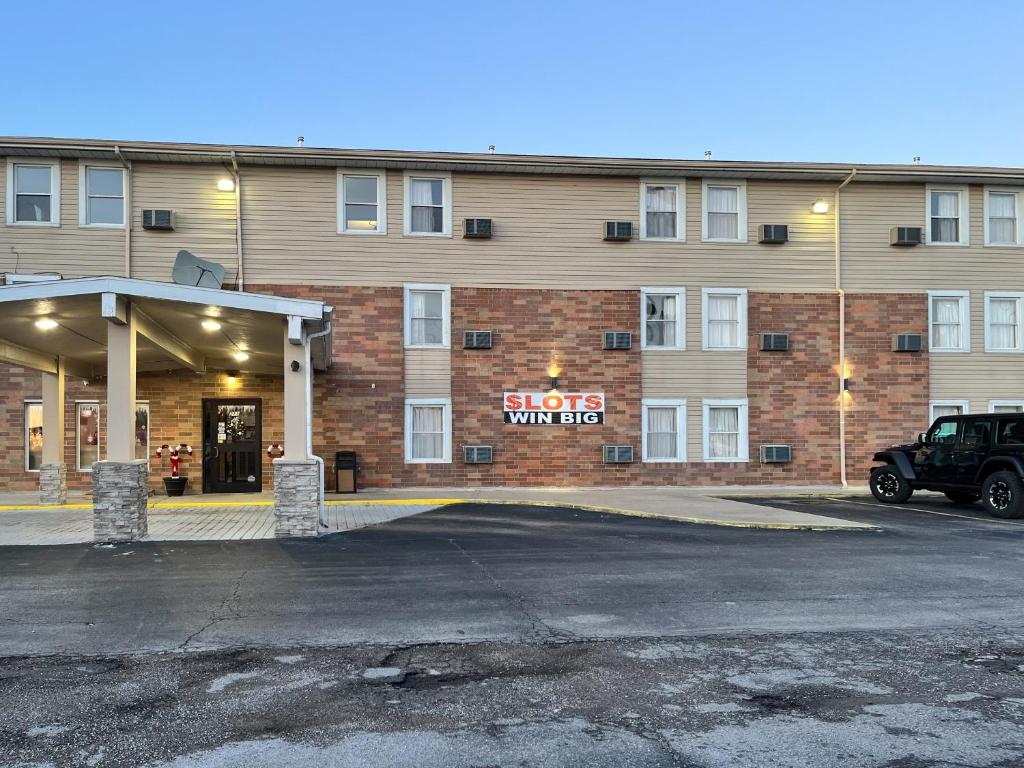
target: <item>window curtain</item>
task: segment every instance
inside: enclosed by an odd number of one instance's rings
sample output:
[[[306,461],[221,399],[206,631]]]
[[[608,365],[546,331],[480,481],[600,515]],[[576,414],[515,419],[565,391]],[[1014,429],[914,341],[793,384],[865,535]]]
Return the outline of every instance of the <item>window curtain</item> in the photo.
[[[932,192],[932,240],[936,242],[959,242],[959,192]]]
[[[1016,214],[1015,209],[1016,195],[1007,193],[990,193],[988,198],[989,206],[989,241],[993,243],[1016,244]]]
[[[660,187],[648,186],[646,194],[646,203],[647,217],[646,221],[647,237],[656,238],[676,238],[676,188],[671,186]]]
[[[647,322],[647,344],[651,346],[674,346],[676,342],[676,322],[677,318],[676,295],[648,295],[646,300]]]
[[[412,448],[413,458],[422,459],[443,459],[443,406],[413,406],[412,411],[413,418],[412,431]]]
[[[650,407],[648,411],[648,433],[647,448],[648,458],[678,458],[677,447],[677,407]]]
[[[939,418],[946,416],[955,416],[963,414],[961,406],[953,405],[937,405],[933,407],[933,420]]]
[[[715,296],[708,296],[708,341],[710,347],[739,347],[739,319],[738,314],[739,296]]]
[[[711,458],[733,458],[738,456],[739,420],[739,409],[735,407],[711,407],[709,411],[709,446]]]
[[[443,344],[443,301],[441,293],[426,291],[411,291],[409,295],[410,304],[411,332],[412,345],[429,344]]]
[[[411,179],[410,184],[410,200],[412,219],[411,223],[413,232],[438,232],[442,231],[441,221],[442,217],[442,192],[443,184],[442,180],[424,179]]]
[[[991,345],[998,349],[1016,349],[1018,345],[1018,338],[1017,299],[1000,299],[992,298],[989,303],[989,330]]]
[[[708,216],[708,237],[712,239],[736,239],[738,235],[738,189],[733,187],[708,187],[708,200],[707,204]]]
[[[960,309],[960,300],[956,298],[935,298],[933,304],[933,346],[937,348],[956,349],[961,348],[960,333],[961,314]]]

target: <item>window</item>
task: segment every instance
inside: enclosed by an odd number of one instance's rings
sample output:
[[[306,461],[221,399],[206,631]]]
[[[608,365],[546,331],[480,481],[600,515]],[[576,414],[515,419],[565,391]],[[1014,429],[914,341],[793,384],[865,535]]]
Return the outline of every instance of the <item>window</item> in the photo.
[[[406,174],[405,179],[405,234],[427,236],[451,236],[451,175],[424,175]]]
[[[451,401],[447,399],[417,399],[406,401],[405,431],[406,463],[451,463]]]
[[[149,460],[150,455],[149,428],[149,404],[146,402],[137,402],[135,416],[135,451],[134,456],[136,460]]]
[[[642,288],[641,294],[642,318],[643,333],[641,340],[641,349],[685,349],[685,288]]]
[[[985,244],[1011,246],[1024,245],[1024,238],[1021,233],[1018,220],[1019,202],[1019,192],[1012,190],[987,190],[985,194]]]
[[[926,194],[927,242],[931,244],[960,245],[967,245],[969,241],[968,236],[969,227],[966,206],[968,195],[967,188],[943,188],[927,187]]]
[[[640,238],[646,239],[685,240],[685,180],[675,181],[641,181],[641,197]]]
[[[1024,335],[1022,327],[1022,311],[1021,306],[1024,294],[1007,292],[985,292],[985,335],[986,351],[1005,352],[1017,352],[1024,351]]]
[[[747,289],[729,289],[705,288],[702,293],[703,342],[702,346],[704,350],[742,350],[747,348]]]
[[[642,438],[642,453],[643,461],[658,462],[686,462],[686,400],[644,400],[642,407],[642,415],[644,427]]]
[[[338,232],[346,234],[386,234],[387,228],[386,201],[386,173],[380,172],[338,170]]]
[[[103,167],[89,166],[83,163],[79,166],[80,180],[80,226],[123,227],[125,222],[124,169],[119,167]]]
[[[32,472],[38,472],[42,464],[43,438],[43,419],[42,402],[25,402],[25,470]]]
[[[957,416],[966,414],[969,410],[969,405],[967,400],[939,400],[930,402],[930,421],[933,422],[939,418],[947,416]]]
[[[93,464],[100,459],[100,423],[99,418],[100,408],[98,402],[77,402],[76,407],[76,458],[78,472],[91,472]]]
[[[703,229],[702,236],[704,241],[747,242],[746,187],[745,182],[725,182],[703,181]]]
[[[969,315],[969,297],[967,291],[951,291],[947,292],[929,292],[930,352],[963,352],[970,351]]]
[[[991,420],[966,421],[962,430],[961,441],[962,446],[969,449],[976,449],[990,445],[991,441]]]
[[[405,346],[410,347],[450,347],[450,285],[409,284],[404,287],[405,333]]]
[[[1000,444],[1024,445],[1024,419],[1018,418],[1010,418],[1008,419],[1000,419],[997,433],[998,437],[997,442]]]
[[[58,226],[60,219],[60,168],[59,161],[15,161],[9,158],[7,165],[7,224],[47,226]]]
[[[988,412],[993,414],[1002,413],[1024,413],[1024,400],[1016,401],[993,400],[989,401]]]
[[[960,422],[954,420],[952,421],[944,421],[934,426],[927,435],[927,443],[932,444],[951,445],[955,444],[959,425]]]
[[[733,461],[748,462],[748,439],[747,435],[748,421],[747,413],[748,409],[747,400],[704,400],[703,405],[704,429],[703,440],[705,461],[714,462]]]

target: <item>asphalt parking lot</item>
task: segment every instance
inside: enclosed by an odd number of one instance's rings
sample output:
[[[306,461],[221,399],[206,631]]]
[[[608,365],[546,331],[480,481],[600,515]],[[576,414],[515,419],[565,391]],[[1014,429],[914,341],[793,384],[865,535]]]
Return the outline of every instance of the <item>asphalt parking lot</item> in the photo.
[[[0,550],[0,733],[0,764],[20,766],[467,766],[1012,766],[1024,762],[1024,614],[1020,592],[1024,522],[992,520],[980,510],[921,495],[904,507],[877,506],[872,498],[757,499],[875,523],[877,531],[769,531],[703,526],[544,507],[458,505],[315,541],[156,542],[118,546],[11,547]]]

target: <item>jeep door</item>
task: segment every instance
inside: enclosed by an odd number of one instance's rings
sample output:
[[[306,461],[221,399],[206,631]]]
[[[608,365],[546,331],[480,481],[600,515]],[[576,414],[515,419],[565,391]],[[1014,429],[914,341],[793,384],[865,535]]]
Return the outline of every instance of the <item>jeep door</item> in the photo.
[[[993,419],[989,418],[965,419],[953,458],[956,469],[956,482],[963,485],[974,485],[979,469],[991,452],[992,445]]]
[[[937,419],[929,431],[925,442],[917,452],[914,459],[914,469],[919,482],[926,484],[956,484],[956,467],[954,463],[954,454],[956,450],[960,421],[957,416]]]

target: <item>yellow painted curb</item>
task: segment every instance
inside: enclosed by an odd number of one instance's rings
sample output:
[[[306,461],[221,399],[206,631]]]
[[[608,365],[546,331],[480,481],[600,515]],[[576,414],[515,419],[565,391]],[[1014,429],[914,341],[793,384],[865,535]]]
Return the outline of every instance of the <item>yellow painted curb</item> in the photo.
[[[40,510],[62,510],[91,509],[93,504],[89,504],[76,504],[54,505],[10,505],[0,506],[0,511]]]

